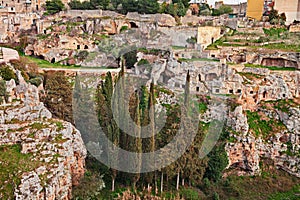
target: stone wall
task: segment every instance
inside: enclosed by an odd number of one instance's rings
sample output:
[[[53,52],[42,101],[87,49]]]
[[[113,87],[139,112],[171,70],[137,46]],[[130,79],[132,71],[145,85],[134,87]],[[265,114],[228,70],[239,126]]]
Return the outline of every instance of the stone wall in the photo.
[[[221,36],[221,28],[219,27],[214,27],[206,26],[204,27],[198,27],[197,42],[199,44],[201,44],[201,49],[205,49],[208,45],[212,44],[214,41],[218,40]]]
[[[171,38],[171,45],[174,46],[182,46],[184,47],[188,45],[189,44],[185,41],[189,38],[198,36],[197,35],[197,28],[189,27],[191,28],[183,27],[169,27],[171,28],[165,27],[158,27],[158,29],[156,30],[160,31],[165,34],[170,38]]]
[[[300,20],[300,2],[297,0],[289,0],[289,3],[288,3],[284,0],[276,0],[275,2],[274,9],[278,10],[279,13],[285,13],[286,17],[286,23],[289,24],[293,22],[295,20]]]
[[[289,32],[294,32],[295,33],[300,32],[300,24],[296,24],[298,25],[290,25],[289,30]]]

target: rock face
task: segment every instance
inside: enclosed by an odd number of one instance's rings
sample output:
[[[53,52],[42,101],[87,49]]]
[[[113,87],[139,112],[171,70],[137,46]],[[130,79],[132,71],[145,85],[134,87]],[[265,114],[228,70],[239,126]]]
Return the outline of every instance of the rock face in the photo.
[[[283,123],[280,129],[274,132],[267,138],[260,135],[259,136],[249,129],[247,132],[248,125],[247,121],[251,120],[240,112],[241,107],[237,107],[235,111],[231,114],[232,118],[228,121],[235,122],[230,124],[236,132],[230,135],[237,140],[234,142],[228,142],[226,146],[226,150],[228,154],[229,162],[228,167],[237,169],[237,175],[256,175],[260,174],[260,166],[259,164],[262,158],[270,158],[273,160],[276,167],[284,170],[300,178],[300,168],[299,170],[300,162],[299,156],[300,144],[300,129],[299,125],[300,119],[300,110],[299,106],[289,108],[289,110],[284,112],[277,109],[264,109],[260,108],[261,115],[270,117],[270,120],[279,120]],[[246,129],[239,129],[242,125]],[[256,124],[259,129],[261,124]]]
[[[44,107],[43,103],[39,101],[38,89],[34,86],[26,83],[22,77],[20,72],[16,71],[19,80],[17,85],[14,80],[6,82],[7,86],[7,91],[10,95],[9,100],[1,105],[0,114],[0,146],[5,145],[10,145],[19,144],[21,147],[21,153],[31,155],[28,161],[36,163],[35,169],[28,171],[20,172],[20,184],[14,187],[14,199],[71,199],[72,186],[78,184],[79,180],[84,175],[85,158],[87,153],[79,131],[70,123],[52,118],[51,113]],[[6,198],[2,196],[0,188],[0,198]]]

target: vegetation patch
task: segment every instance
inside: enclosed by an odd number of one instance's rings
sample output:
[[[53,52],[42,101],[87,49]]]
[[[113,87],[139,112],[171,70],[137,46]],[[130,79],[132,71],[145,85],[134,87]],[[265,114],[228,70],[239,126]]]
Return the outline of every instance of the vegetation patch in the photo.
[[[55,123],[57,127],[57,129],[55,130],[59,131],[64,129],[63,123],[61,122],[55,122]]]
[[[280,99],[282,100],[272,101],[262,101],[261,104],[263,105],[267,105],[265,104],[269,105],[274,108],[280,111],[287,113],[289,113],[289,109],[292,107],[296,107],[300,105],[296,103],[291,99]]]
[[[74,69],[78,69],[78,66],[72,65],[70,66],[62,65],[58,63],[51,63],[45,60],[29,56],[22,56],[26,58],[31,62],[34,63],[39,67],[42,68],[59,68]]]
[[[16,76],[12,69],[9,66],[5,65],[0,65],[0,75],[4,80],[8,81],[12,79],[15,79],[16,81]]]
[[[185,58],[179,58],[178,61],[181,62],[188,62],[201,61],[214,62],[218,62],[221,60],[217,59],[203,58],[193,58],[189,59]]]
[[[258,112],[252,112],[248,110],[246,111],[248,123],[249,124],[249,128],[255,135],[256,136],[262,136],[263,138],[267,138],[271,135],[270,134],[274,133],[279,130],[281,130],[285,128],[285,125],[280,121],[273,119],[269,118],[266,116],[265,115],[263,120],[261,116]]]
[[[6,90],[6,81],[4,80],[0,80],[0,104],[2,104],[4,100],[7,100],[9,95]]]
[[[262,75],[256,74],[248,72],[237,72],[238,74],[250,80],[255,80],[264,78],[266,76]],[[244,80],[244,84],[252,84],[249,82],[246,81],[248,80]]]
[[[287,67],[271,66],[267,66],[255,64],[251,64],[247,63],[246,65],[245,63],[245,67],[256,68],[266,68],[270,70],[277,71],[275,70],[288,71],[294,71],[297,69],[292,67]]]
[[[142,60],[138,61],[137,65],[139,66],[143,65],[147,65],[150,64],[148,60],[144,59],[140,59]]]
[[[22,148],[20,144],[17,144],[13,145],[4,145],[0,146],[0,198],[3,199],[14,199],[14,191],[16,188],[20,183],[22,175],[24,172],[28,172],[33,170],[37,168],[40,164],[39,162],[32,159],[34,157],[30,154],[22,154],[21,152],[21,148]]]
[[[43,123],[36,122],[32,124],[29,126],[33,129],[39,130],[50,127],[48,125]]]

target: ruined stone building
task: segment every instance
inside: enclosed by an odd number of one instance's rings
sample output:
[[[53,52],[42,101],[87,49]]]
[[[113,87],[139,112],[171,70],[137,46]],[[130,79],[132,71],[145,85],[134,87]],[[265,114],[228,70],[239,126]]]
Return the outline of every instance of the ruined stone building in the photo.
[[[0,10],[1,14],[6,13],[14,13],[12,14],[21,13],[28,13],[35,12],[41,10],[41,6],[47,1],[43,0],[1,0],[0,3]]]
[[[300,20],[300,0],[275,0],[275,3],[274,8],[280,12],[278,13],[285,13],[286,17],[286,23],[288,24],[292,23],[295,20]]]

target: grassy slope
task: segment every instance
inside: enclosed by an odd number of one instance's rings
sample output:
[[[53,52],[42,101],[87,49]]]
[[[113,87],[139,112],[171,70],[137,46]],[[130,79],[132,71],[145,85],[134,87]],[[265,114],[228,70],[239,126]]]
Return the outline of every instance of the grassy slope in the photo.
[[[57,68],[72,69],[76,69],[80,68],[77,66],[73,66],[75,65],[70,66],[62,65],[58,63],[51,63],[45,60],[44,60],[37,58],[33,58],[35,57],[21,55],[21,56],[26,58],[31,62],[35,63],[41,68]]]
[[[36,168],[39,164],[38,160],[37,162],[32,160],[32,155],[30,154],[22,154],[21,151],[21,146],[17,144],[15,145],[4,145],[0,146],[0,199],[13,199],[14,197],[14,191],[16,186],[20,184],[22,173],[31,171]]]

